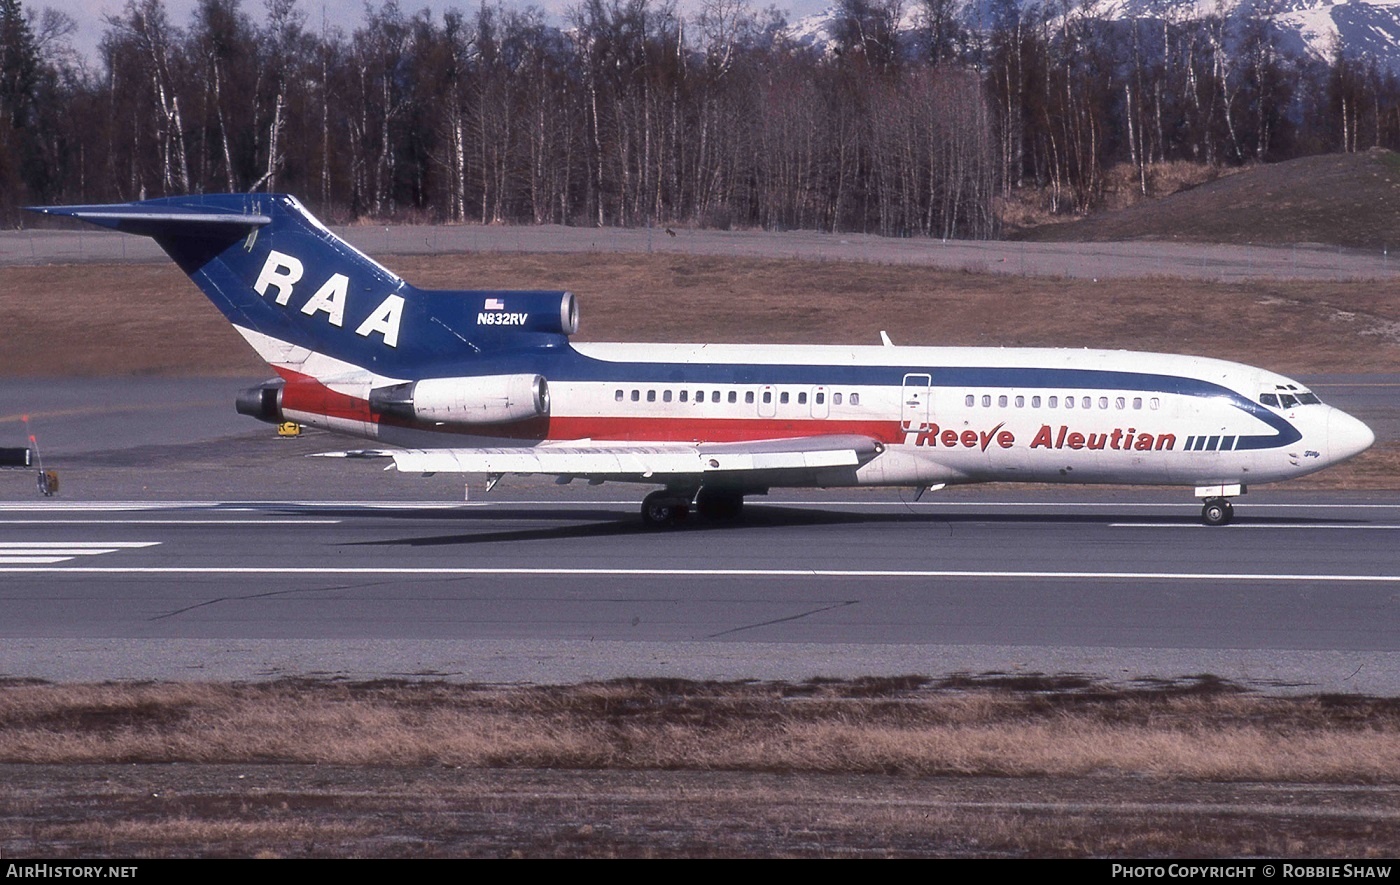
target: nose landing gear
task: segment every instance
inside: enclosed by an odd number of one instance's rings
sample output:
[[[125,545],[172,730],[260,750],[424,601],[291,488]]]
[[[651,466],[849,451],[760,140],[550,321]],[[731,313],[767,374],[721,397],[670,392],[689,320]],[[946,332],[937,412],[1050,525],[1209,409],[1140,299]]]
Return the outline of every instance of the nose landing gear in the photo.
[[[1209,526],[1220,526],[1227,525],[1233,520],[1233,507],[1229,500],[1224,498],[1208,498],[1204,502],[1202,510],[1202,522]]]
[[[1233,518],[1233,507],[1229,499],[1247,493],[1247,487],[1241,483],[1225,483],[1195,487],[1195,495],[1204,500],[1201,517],[1204,524],[1210,526],[1221,526],[1230,524]]]

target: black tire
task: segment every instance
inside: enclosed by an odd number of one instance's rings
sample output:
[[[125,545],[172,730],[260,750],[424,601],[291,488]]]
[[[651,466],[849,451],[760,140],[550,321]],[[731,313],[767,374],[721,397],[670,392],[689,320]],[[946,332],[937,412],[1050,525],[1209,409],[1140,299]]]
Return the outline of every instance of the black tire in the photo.
[[[1207,499],[1204,503],[1202,510],[1202,522],[1209,526],[1220,526],[1227,525],[1231,522],[1233,515],[1233,507],[1227,499]]]
[[[717,521],[727,521],[737,519],[742,513],[744,502],[743,494],[724,492],[709,492],[701,491],[697,497],[695,503],[697,512],[707,519]]]
[[[674,527],[688,513],[688,502],[667,491],[659,490],[647,495],[641,506],[641,514],[643,522],[648,528],[661,529]]]

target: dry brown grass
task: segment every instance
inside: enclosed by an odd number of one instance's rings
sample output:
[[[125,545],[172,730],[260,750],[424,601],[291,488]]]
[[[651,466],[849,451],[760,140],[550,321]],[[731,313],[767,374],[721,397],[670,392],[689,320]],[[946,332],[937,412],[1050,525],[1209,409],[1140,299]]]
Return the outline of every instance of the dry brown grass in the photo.
[[[1261,698],[1204,676],[1173,685],[1110,690],[1083,678],[951,677],[935,684],[918,677],[806,683],[700,683],[660,680],[513,688],[437,684],[284,682],[250,685],[0,685],[0,849],[7,857],[288,856],[1157,856],[1390,857],[1400,848],[1399,703],[1358,697]]]
[[[1167,279],[1087,281],[1040,279],[858,263],[665,255],[544,254],[403,256],[388,263],[407,278],[424,287],[564,288],[581,296],[582,340],[874,344],[885,329],[901,344],[1095,347],[1220,355],[1290,374],[1393,371],[1400,353],[1400,300],[1376,297],[1374,284],[1261,282],[1233,285]],[[176,267],[161,265],[81,265],[43,268],[0,268],[0,291],[23,294],[0,299],[0,371],[11,377],[155,374],[266,375],[266,368]]]
[[[1095,213],[1108,212],[1151,203],[1162,198],[1241,171],[1241,167],[1222,167],[1186,161],[1172,161],[1148,165],[1144,171],[1129,163],[1119,164],[1105,171],[1102,204],[1096,208]],[[1046,225],[1063,224],[1079,220],[1080,216],[1065,212],[1053,213],[1050,188],[1023,185],[996,206],[1005,234],[1012,235]]]
[[[1392,701],[1260,698],[1220,688],[1206,692],[1108,692],[1095,686],[1047,692],[930,689],[917,679],[830,684],[715,684],[632,680],[567,687],[496,689],[430,684],[351,685],[287,682],[236,686],[209,684],[95,685],[13,685],[0,690],[0,763],[277,763],[349,765],[896,773],[918,775],[1081,777],[1106,774],[1205,780],[1395,782],[1400,771],[1400,705]]]
[[[1379,148],[1358,154],[1322,154],[1274,164],[1254,165],[1231,175],[1197,184],[1158,199],[1108,209],[1068,223],[1047,225],[1018,232],[1027,239],[1055,241],[1117,241],[1139,239],[1160,239],[1208,243],[1279,244],[1320,243],[1375,251],[1400,249],[1400,155]]]

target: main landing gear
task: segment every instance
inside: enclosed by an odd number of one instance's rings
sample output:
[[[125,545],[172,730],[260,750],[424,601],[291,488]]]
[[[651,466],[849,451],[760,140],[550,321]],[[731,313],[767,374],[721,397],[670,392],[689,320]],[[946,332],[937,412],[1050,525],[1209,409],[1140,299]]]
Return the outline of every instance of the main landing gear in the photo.
[[[657,490],[647,495],[641,506],[641,514],[643,522],[648,528],[657,529],[674,527],[689,514],[690,502],[689,498],[667,490]]]
[[[675,490],[657,490],[647,495],[641,506],[642,522],[649,528],[660,529],[673,527],[686,520],[692,508],[706,519],[717,522],[734,520],[741,515],[745,499],[741,493],[709,490],[702,490],[692,496]]]
[[[1220,526],[1227,525],[1233,520],[1233,507],[1229,500],[1225,498],[1216,497],[1206,499],[1203,504],[1202,515],[1202,521],[1209,526]]]

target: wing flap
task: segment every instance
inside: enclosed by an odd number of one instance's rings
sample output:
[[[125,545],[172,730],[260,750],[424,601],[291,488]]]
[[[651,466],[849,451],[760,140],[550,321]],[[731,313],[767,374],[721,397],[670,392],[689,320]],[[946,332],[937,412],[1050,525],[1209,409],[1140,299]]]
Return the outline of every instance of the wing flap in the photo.
[[[860,466],[881,451],[881,445],[871,438],[856,436],[834,436],[717,444],[611,444],[557,445],[511,448],[432,449],[386,451],[399,471],[428,473],[447,472],[502,474],[509,473],[603,478],[673,478],[683,476],[703,477],[721,473],[748,473]]]

